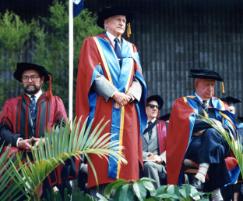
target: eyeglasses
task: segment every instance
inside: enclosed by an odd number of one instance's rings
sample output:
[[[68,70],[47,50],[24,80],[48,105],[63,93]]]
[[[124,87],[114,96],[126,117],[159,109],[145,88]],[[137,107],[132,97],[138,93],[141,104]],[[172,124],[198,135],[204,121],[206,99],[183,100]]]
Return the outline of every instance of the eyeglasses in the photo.
[[[29,75],[23,75],[22,77],[22,81],[25,82],[30,81],[28,80],[34,81],[38,80],[40,78],[39,75],[33,75],[27,76]]]
[[[152,109],[156,108],[157,109],[160,107],[158,105],[148,104],[146,105]]]

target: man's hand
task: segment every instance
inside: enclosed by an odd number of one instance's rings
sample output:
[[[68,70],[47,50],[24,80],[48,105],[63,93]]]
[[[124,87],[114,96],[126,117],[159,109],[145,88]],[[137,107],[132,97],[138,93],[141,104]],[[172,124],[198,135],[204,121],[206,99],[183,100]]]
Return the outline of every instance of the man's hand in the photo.
[[[123,106],[124,106],[130,102],[131,97],[128,95],[124,93],[120,92],[117,91],[117,93],[116,91],[112,97],[115,101],[120,107]]]
[[[131,103],[132,102],[136,99],[135,98],[131,93],[126,93],[130,98],[129,102]]]
[[[42,141],[43,145],[45,143],[45,139],[43,138],[38,138],[32,137],[31,140],[33,146],[38,146]]]
[[[20,139],[18,142],[18,146],[17,147],[24,150],[30,150],[32,147],[31,139]]]
[[[39,138],[33,137],[29,139],[20,139],[18,142],[18,143],[17,147],[24,150],[31,150],[29,149],[33,148],[33,146],[37,146],[41,143],[39,142],[45,143],[45,139],[43,138]]]
[[[150,153],[147,157],[147,160],[152,161],[156,163],[161,164],[162,162],[162,158],[161,160],[160,156],[156,155],[151,153],[151,155]]]
[[[145,158],[149,161],[154,161],[154,154],[152,153],[148,153],[147,158]]]
[[[154,158],[155,163],[162,164],[163,161],[162,160],[160,156],[159,155],[155,155]]]

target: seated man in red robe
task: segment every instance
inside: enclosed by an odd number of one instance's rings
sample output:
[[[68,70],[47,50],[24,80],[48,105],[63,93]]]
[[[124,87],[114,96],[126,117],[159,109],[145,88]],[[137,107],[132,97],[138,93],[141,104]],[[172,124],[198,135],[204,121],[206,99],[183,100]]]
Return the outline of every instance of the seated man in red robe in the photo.
[[[18,63],[15,71],[13,77],[22,84],[24,92],[22,95],[9,99],[4,104],[0,118],[0,134],[1,144],[10,145],[17,148],[21,151],[28,152],[34,144],[38,144],[46,131],[50,131],[53,127],[67,120],[67,116],[63,102],[60,97],[52,95],[51,87],[51,74],[42,66],[30,63]],[[62,175],[55,177],[48,177],[49,182],[46,181],[46,185],[51,186],[57,185],[61,188],[65,187],[69,187],[67,179],[68,177],[66,170],[67,166],[63,168]],[[49,89],[45,92],[41,89],[45,82],[49,82]]]
[[[199,169],[192,181],[192,184],[199,190],[212,191],[212,200],[215,201],[223,200],[220,190],[224,185],[233,182],[227,169],[226,164],[224,159],[229,155],[229,148],[226,142],[218,132],[208,124],[201,120],[199,115],[214,119],[221,123],[224,128],[230,135],[234,136],[236,133],[234,122],[229,111],[226,110],[222,101],[214,96],[215,92],[214,91],[216,80],[221,81],[223,80],[219,74],[211,70],[201,69],[195,69],[190,71],[190,77],[195,78],[194,83],[195,91],[193,95],[179,98],[174,102],[171,113],[167,139],[167,144],[166,148],[167,154],[167,176],[169,184],[178,184],[183,176],[182,167],[184,159],[189,159],[199,164]],[[205,179],[208,174],[209,180]]]

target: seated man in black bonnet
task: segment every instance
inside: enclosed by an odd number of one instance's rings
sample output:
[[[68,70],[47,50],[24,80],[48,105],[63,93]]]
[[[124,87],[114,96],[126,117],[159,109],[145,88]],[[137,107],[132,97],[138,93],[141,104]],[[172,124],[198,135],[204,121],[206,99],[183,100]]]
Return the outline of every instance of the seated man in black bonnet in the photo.
[[[224,185],[235,181],[231,181],[231,175],[230,175],[225,162],[225,158],[229,155],[229,148],[226,142],[218,132],[208,124],[203,121],[199,115],[216,120],[221,124],[230,135],[234,136],[236,133],[234,122],[228,110],[224,106],[223,102],[219,99],[215,97],[215,87],[216,81],[224,81],[219,74],[211,70],[203,69],[194,69],[190,71],[190,77],[194,78],[194,85],[195,91],[193,95],[179,98],[174,102],[171,113],[167,139],[167,175],[169,184],[176,184],[181,182],[182,170],[184,159],[190,159],[198,164],[198,170],[192,181],[192,185],[196,187],[199,190],[212,191],[212,201],[218,201],[223,200],[220,190]],[[206,179],[207,175],[209,179]]]

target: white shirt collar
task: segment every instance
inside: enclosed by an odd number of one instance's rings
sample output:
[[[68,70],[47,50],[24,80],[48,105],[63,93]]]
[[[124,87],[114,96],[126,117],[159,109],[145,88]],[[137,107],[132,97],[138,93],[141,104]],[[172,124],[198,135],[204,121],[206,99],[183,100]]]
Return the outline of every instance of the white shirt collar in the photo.
[[[42,90],[39,90],[36,94],[34,94],[35,96],[36,102],[42,94]],[[26,94],[27,96],[31,98],[31,95],[30,94]]]
[[[114,39],[116,38],[118,38],[107,31],[106,34],[109,39],[114,47],[115,44]],[[121,41],[120,40],[120,42],[121,42]]]
[[[156,118],[153,118],[153,119],[149,121],[150,120],[147,120],[147,124],[149,122],[154,123],[156,120]]]
[[[195,92],[195,96],[199,99],[200,103],[203,103],[203,99]],[[206,100],[207,102],[206,103],[208,104],[210,100],[211,99]]]

